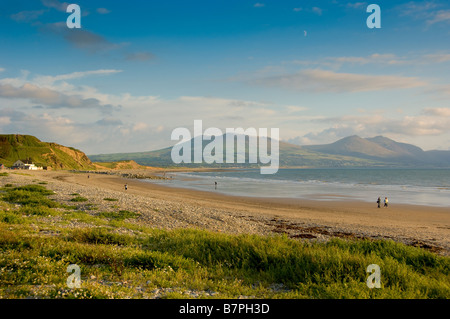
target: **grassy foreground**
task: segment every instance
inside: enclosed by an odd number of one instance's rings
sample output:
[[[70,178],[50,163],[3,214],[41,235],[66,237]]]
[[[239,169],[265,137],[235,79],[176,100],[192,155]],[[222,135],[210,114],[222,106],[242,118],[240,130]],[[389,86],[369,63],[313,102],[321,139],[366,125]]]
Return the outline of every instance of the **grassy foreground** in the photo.
[[[8,185],[0,189],[0,298],[246,298],[450,298],[450,258],[440,256],[422,249],[389,241],[349,240],[332,240],[326,243],[313,243],[296,240],[283,236],[230,235],[191,229],[181,229],[173,231],[158,230],[138,224],[138,213],[126,211],[111,212],[81,211],[78,207],[87,203],[78,203],[74,206],[63,205],[47,198],[53,193],[37,183],[20,187]],[[365,282],[370,274],[365,271],[369,264],[378,264],[381,270],[381,288],[369,289]],[[77,264],[81,271],[81,288],[69,288],[67,266]]]

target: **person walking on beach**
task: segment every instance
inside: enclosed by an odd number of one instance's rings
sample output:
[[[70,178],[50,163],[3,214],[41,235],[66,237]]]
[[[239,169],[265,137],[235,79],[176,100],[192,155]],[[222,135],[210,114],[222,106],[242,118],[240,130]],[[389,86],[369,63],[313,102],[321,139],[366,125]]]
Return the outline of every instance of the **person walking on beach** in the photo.
[[[378,208],[382,207],[381,206],[381,199],[379,196],[377,200]]]
[[[388,199],[389,198],[385,197],[384,202],[384,207],[387,208],[388,206]]]
[[[215,189],[217,189],[217,182],[215,182]]]
[[[126,183],[124,187],[125,188],[125,192],[126,191],[128,187]]]

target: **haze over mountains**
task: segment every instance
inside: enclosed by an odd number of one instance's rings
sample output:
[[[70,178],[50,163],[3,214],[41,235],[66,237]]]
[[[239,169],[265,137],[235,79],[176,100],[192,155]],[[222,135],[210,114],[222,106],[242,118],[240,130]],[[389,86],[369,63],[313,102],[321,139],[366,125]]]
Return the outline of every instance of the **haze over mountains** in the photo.
[[[427,168],[450,168],[450,151],[424,151],[420,148],[411,144],[401,143],[382,136],[370,138],[362,138],[358,136],[349,136],[330,144],[301,146],[279,141],[280,166],[301,167],[395,167],[416,168],[420,167]],[[90,155],[91,160],[97,162],[107,162],[123,160],[133,160],[142,165],[167,167],[171,166],[206,167],[247,167],[253,165],[245,164],[235,164],[231,163],[217,164],[173,164],[171,154],[172,146],[160,150],[144,152]],[[248,144],[245,152],[248,159]],[[210,142],[204,140],[203,147]]]

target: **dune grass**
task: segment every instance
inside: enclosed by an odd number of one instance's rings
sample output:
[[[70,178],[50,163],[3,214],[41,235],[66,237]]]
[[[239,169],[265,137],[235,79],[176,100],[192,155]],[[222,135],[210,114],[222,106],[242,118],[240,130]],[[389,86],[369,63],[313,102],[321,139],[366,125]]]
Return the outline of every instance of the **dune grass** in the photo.
[[[62,207],[57,203],[50,205],[47,196],[52,193],[38,184],[24,187],[4,188],[0,205],[0,298],[151,298],[155,289],[172,288],[163,298],[189,298],[185,291],[197,291],[200,297],[209,297],[208,292],[214,292],[214,298],[237,298],[243,296],[251,298],[433,298],[450,299],[450,259],[422,249],[384,240],[350,240],[334,239],[326,243],[315,243],[297,240],[280,235],[268,236],[224,234],[195,229],[159,230],[137,223],[138,214],[130,211],[88,213]],[[381,289],[369,289],[366,284],[367,276],[366,269],[369,264],[378,264],[381,269]],[[68,288],[66,281],[69,275],[66,268],[71,264],[77,264],[81,270],[81,288],[75,289]],[[78,227],[67,227],[69,223],[78,223]],[[22,203],[20,207],[13,206],[18,202]]]
[[[74,202],[86,202],[89,200],[86,198],[81,196],[77,196],[73,198],[69,201]]]
[[[128,218],[134,218],[138,216],[139,216],[139,214],[125,210],[120,210],[117,212],[100,212],[98,215],[101,217],[118,220],[124,220]]]

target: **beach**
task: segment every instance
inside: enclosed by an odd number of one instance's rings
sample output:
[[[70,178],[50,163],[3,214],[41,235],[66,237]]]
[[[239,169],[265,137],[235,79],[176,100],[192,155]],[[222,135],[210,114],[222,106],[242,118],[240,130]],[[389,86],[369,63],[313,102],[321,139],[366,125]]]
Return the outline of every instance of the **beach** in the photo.
[[[334,237],[349,238],[390,239],[410,245],[421,247],[446,256],[450,255],[450,208],[400,204],[390,203],[389,208],[378,208],[374,199],[373,203],[353,201],[330,201],[230,196],[217,193],[170,187],[155,184],[135,178],[124,178],[134,176],[159,178],[165,170],[151,170],[99,172],[39,171],[10,171],[8,175],[0,179],[1,187],[8,183],[16,186],[40,182],[57,194],[50,196],[58,201],[71,205],[70,200],[75,192],[88,199],[89,205],[94,205],[96,209],[86,206],[85,212],[93,214],[99,211],[110,211],[127,210],[139,213],[139,217],[131,222],[162,229],[195,228],[233,234],[259,234],[263,235],[282,234],[301,240],[324,241]],[[115,199],[110,201],[104,198]]]

